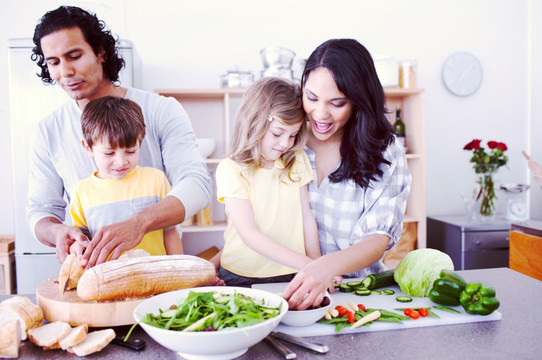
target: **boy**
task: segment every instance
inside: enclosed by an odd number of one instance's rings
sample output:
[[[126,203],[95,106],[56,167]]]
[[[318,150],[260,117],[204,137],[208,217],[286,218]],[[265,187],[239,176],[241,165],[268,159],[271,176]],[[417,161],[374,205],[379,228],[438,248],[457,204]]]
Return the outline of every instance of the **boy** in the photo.
[[[78,182],[71,198],[70,210],[73,220],[73,226],[87,229],[91,239],[98,229],[110,224],[123,221],[139,211],[160,201],[170,191],[171,187],[164,173],[156,168],[138,166],[140,146],[145,134],[145,124],[141,109],[137,103],[127,99],[110,96],[105,96],[89,102],[84,109],[81,118],[81,125],[83,136],[82,144],[90,158],[93,158],[98,169],[89,177]],[[134,249],[143,249],[152,255],[183,254],[181,239],[175,226],[163,230],[161,229],[147,233]],[[71,247],[71,251],[81,255],[84,247],[76,241]]]

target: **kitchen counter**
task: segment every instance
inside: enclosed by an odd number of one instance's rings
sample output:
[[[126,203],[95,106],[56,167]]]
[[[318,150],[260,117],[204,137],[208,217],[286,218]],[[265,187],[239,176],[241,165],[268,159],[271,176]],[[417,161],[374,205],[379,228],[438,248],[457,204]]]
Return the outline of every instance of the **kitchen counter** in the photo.
[[[539,323],[542,318],[542,308],[540,304],[542,297],[542,282],[507,268],[494,268],[492,269],[466,270],[458,272],[468,281],[484,281],[494,285],[501,303],[499,310],[502,315],[502,320],[439,326],[369,332],[328,336],[309,337],[308,339],[328,345],[331,351],[324,355],[317,355],[292,345],[290,347],[297,355],[297,359],[380,359],[384,358],[407,359],[425,359],[429,358],[442,359],[539,359],[542,352],[542,328]],[[152,341],[139,326],[131,336],[145,340],[146,346],[145,351],[137,352],[112,344],[100,352],[89,356],[94,359],[123,360],[127,358],[134,359],[177,359],[176,354]],[[20,359],[74,359],[78,357],[61,350],[43,350],[26,340],[20,348]],[[265,360],[282,358],[263,340],[249,349],[239,360]],[[114,329],[119,333],[123,334],[130,328],[129,326]],[[10,295],[1,295],[0,300],[6,299]],[[31,300],[35,300],[34,295],[30,295]]]

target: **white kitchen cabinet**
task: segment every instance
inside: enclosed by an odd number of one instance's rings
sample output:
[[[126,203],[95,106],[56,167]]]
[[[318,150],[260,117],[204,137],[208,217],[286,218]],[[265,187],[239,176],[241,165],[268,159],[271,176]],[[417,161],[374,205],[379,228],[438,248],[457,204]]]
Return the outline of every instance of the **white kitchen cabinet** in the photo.
[[[425,183],[425,135],[423,103],[424,91],[419,89],[385,88],[388,109],[393,111],[389,114],[390,123],[395,121],[395,108],[401,108],[402,116],[406,129],[407,160],[412,176],[412,188],[409,196],[404,223],[413,223],[417,224],[416,248],[426,248],[426,206]],[[246,88],[220,88],[218,89],[159,89],[154,92],[162,95],[176,98],[184,107],[191,119],[195,133],[197,138],[211,137],[216,139],[216,149],[206,161],[214,184],[216,165],[227,153],[238,107]],[[226,221],[223,205],[217,202],[215,195],[211,206],[213,226],[193,226],[183,227],[183,242],[186,253],[198,253],[211,246],[222,247],[223,242],[222,233],[225,228]]]

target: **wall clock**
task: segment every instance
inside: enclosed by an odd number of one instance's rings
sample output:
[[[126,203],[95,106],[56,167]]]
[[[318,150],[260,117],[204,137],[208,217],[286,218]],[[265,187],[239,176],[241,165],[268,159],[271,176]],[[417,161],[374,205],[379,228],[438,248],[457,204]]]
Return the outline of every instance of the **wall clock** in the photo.
[[[463,97],[471,95],[476,92],[482,83],[483,73],[481,64],[475,56],[466,52],[456,52],[447,58],[442,69],[442,79],[446,88],[454,95]]]
[[[521,221],[529,219],[529,212],[525,201],[517,199],[512,199],[508,201],[507,214],[507,219],[514,221]]]

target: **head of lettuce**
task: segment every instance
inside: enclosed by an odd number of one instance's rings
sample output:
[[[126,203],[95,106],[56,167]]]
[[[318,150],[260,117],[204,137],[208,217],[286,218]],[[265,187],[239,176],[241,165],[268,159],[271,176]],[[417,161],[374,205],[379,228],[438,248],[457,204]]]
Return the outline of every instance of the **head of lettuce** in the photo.
[[[445,269],[454,270],[453,262],[448,255],[438,250],[426,248],[414,250],[408,253],[400,262],[397,266],[394,273],[394,278],[400,287],[401,291],[412,296],[421,297],[427,296],[432,287],[433,283],[439,276],[440,270]]]

